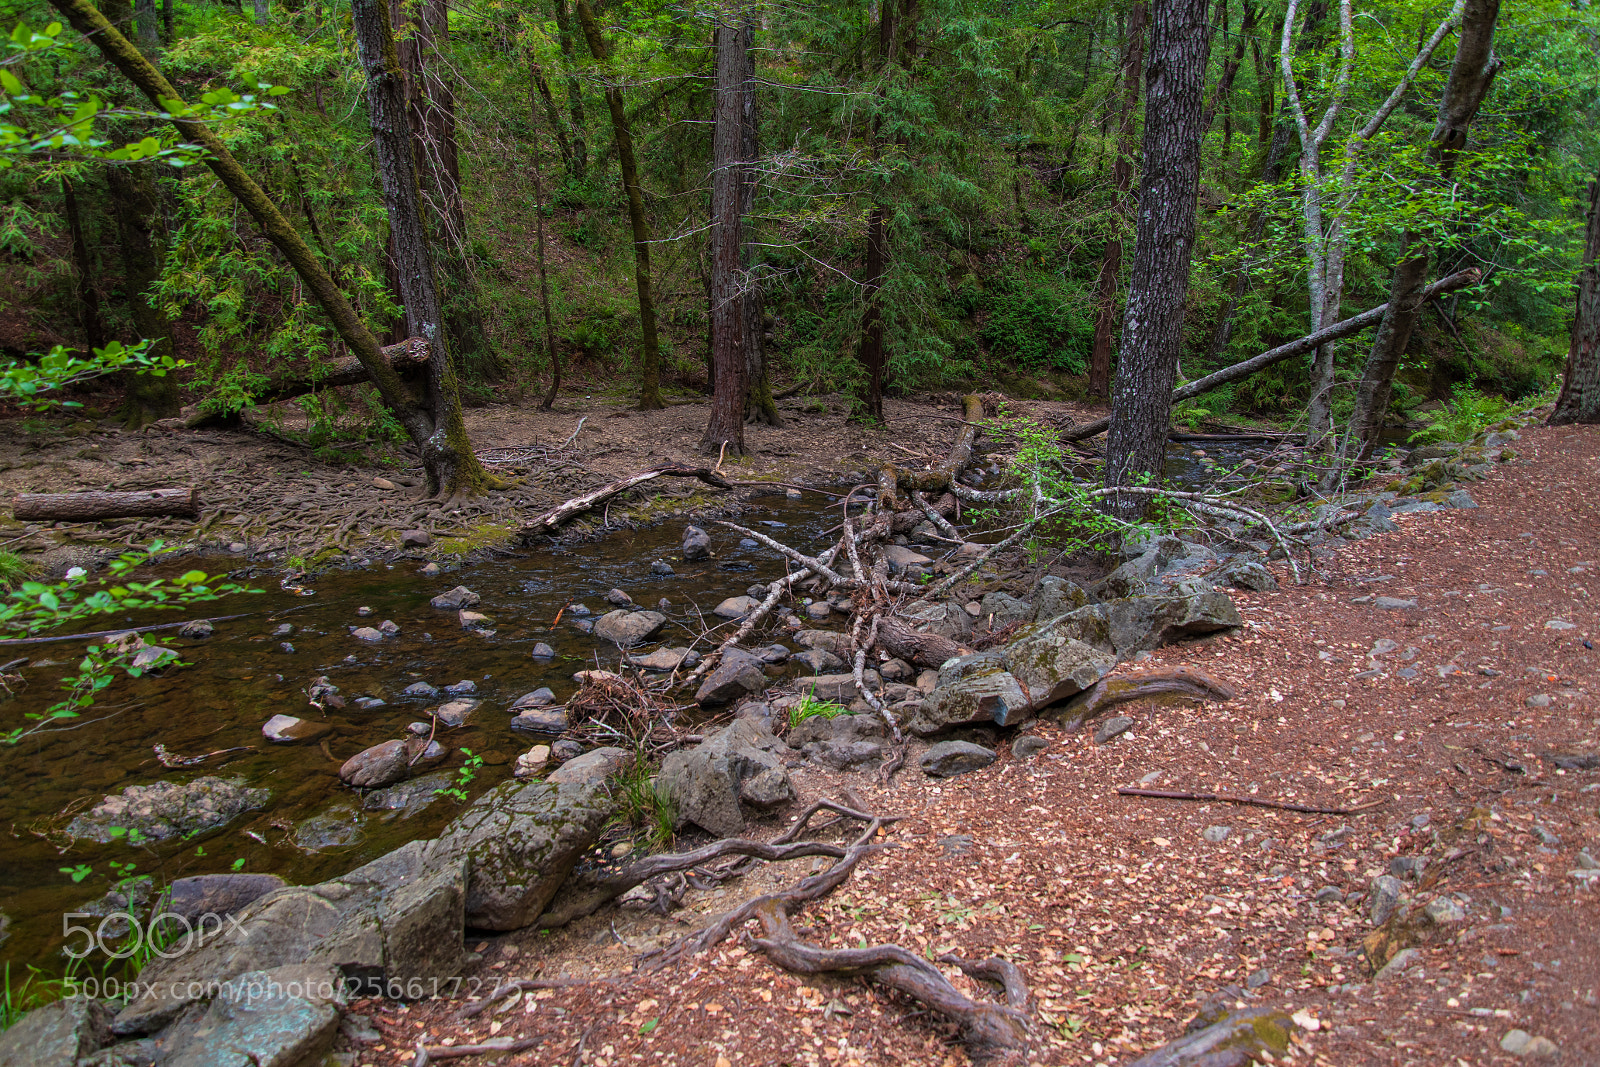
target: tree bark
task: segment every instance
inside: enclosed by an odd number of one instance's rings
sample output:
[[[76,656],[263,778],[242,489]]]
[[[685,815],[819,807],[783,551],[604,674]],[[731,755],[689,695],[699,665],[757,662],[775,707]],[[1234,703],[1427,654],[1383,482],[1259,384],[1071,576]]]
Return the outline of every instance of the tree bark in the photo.
[[[759,117],[757,106],[754,53],[754,20],[746,16],[741,31],[742,76],[741,109],[741,212],[743,231],[741,262],[746,274],[743,305],[748,392],[746,420],[781,428],[784,424],[773,397],[764,344],[764,312],[760,283],[754,271],[759,254],[755,247],[751,221],[757,182],[757,162],[760,158]]]
[[[551,373],[550,385],[540,404],[540,410],[551,411],[561,383],[561,369],[560,356],[556,346],[550,305],[544,227],[545,191],[540,160],[540,147],[536,136],[530,152],[530,161],[534,179],[537,264],[545,350]],[[559,117],[552,112],[552,120],[559,130]],[[537,109],[530,100],[530,113],[536,117]],[[536,73],[539,67],[530,59],[530,65]],[[564,147],[564,153],[571,150]]]
[[[1584,256],[1577,283],[1576,305],[1562,389],[1548,423],[1554,425],[1580,423],[1591,424],[1600,423],[1600,179],[1590,183]]]
[[[645,209],[630,124],[625,108],[620,85],[609,64],[609,50],[589,0],[577,0],[576,9],[586,42],[593,57],[604,69],[604,92],[611,119],[628,209],[634,249],[636,289],[641,323],[640,392],[639,410],[658,410],[665,407],[659,390],[660,350],[651,278],[650,247],[653,237]]]
[[[161,24],[155,0],[135,0],[137,39],[140,49],[152,57],[159,52],[162,45]]]
[[[1205,0],[1154,0],[1152,12],[1139,214],[1120,359],[1112,401],[1112,420],[1107,450],[1106,486],[1131,485],[1146,477],[1159,480],[1163,465],[1172,394],[1182,340],[1182,328],[1196,224],[1205,77],[1209,45]],[[1125,518],[1143,513],[1144,498],[1109,496],[1111,511]]]
[[[125,165],[111,164],[106,171],[117,223],[124,270],[124,286],[135,333],[152,343],[148,355],[159,357],[172,354],[171,325],[164,311],[149,294],[162,275],[157,224],[159,204],[152,162]],[[124,425],[135,430],[177,413],[181,407],[177,379],[170,374],[162,377],[129,373],[123,376],[127,396],[120,415]]]
[[[186,118],[171,120],[184,138],[206,149],[205,163],[252,217],[295,270],[344,342],[365,367],[387,405],[419,449],[431,492],[452,492],[492,481],[473,456],[463,433],[458,443],[466,458],[458,460],[457,441],[447,433],[435,434],[435,419],[416,402],[397,373],[385,362],[379,343],[318,258],[275,203],[234,158],[219,136],[207,124]],[[164,76],[87,0],[50,0],[52,5],[158,108],[164,100],[181,100],[181,96]],[[459,405],[455,406],[454,422],[460,424]]]
[[[567,74],[567,102],[572,125],[571,136],[572,156],[568,172],[570,176],[580,181],[585,178],[587,166],[586,124],[580,83],[576,75],[576,56],[571,24],[571,15],[567,6],[567,0],[554,0],[555,17],[558,29],[558,40]]]
[[[543,105],[547,119],[555,137],[562,160],[564,169],[570,172],[573,164],[572,147],[567,135],[551,90],[541,66],[530,58],[530,74],[533,85]]]
[[[1432,261],[1432,246],[1424,235],[1409,231],[1403,236],[1401,257],[1391,281],[1388,309],[1374,339],[1358,390],[1351,431],[1359,441],[1362,454],[1370,453],[1378,444],[1392,394],[1394,376],[1425,303],[1421,291]],[[1493,41],[1500,0],[1468,0],[1462,18],[1457,51],[1443,92],[1425,160],[1437,167],[1440,185],[1449,186],[1458,157],[1465,148],[1469,129],[1502,63],[1493,53]]]
[[[93,263],[85,237],[78,202],[72,182],[64,176],[61,180],[64,211],[68,224],[75,274],[75,292],[77,299],[77,315],[87,348],[92,350],[104,347],[106,338],[93,269]]]
[[[273,379],[252,398],[256,406],[273,404],[322,390],[361,384],[371,380],[368,370],[358,358],[350,357],[324,365],[315,374],[293,374]],[[429,343],[419,336],[383,347],[382,354],[387,364],[401,374],[423,372],[429,366],[431,355]],[[192,428],[227,419],[237,413],[231,410],[207,410],[203,408],[186,419],[186,425]]]
[[[883,393],[887,359],[883,310],[883,284],[888,265],[888,205],[879,201],[872,209],[868,219],[865,275],[863,287],[864,303],[858,358],[867,372],[864,413],[869,420],[882,423],[883,417]],[[883,75],[887,76],[896,54],[898,32],[895,0],[880,0],[879,53]],[[882,121],[882,115],[874,119],[872,141],[876,158]],[[879,93],[880,107],[886,97],[886,90]]]
[[[1116,315],[1116,297],[1123,261],[1122,231],[1132,207],[1127,196],[1131,188],[1136,140],[1139,96],[1143,70],[1146,6],[1143,2],[1134,5],[1127,20],[1121,74],[1124,90],[1117,156],[1113,169],[1115,207],[1113,213],[1113,233],[1104,246],[1096,283],[1096,315],[1088,387],[1089,396],[1103,398],[1110,394],[1112,336]]]
[[[715,26],[715,93],[711,185],[711,326],[714,387],[708,424],[699,446],[703,453],[744,455],[743,429],[747,399],[746,313],[743,280],[743,97],[746,90],[742,12],[735,10],[721,16]]]
[[[80,522],[123,517],[178,517],[197,518],[200,507],[199,489],[194,487],[139,491],[105,491],[53,494],[19,494],[13,501],[13,517],[19,521],[57,521]]]
[[[269,21],[269,0],[254,0],[254,18],[255,24],[259,27],[264,27],[268,25]]]

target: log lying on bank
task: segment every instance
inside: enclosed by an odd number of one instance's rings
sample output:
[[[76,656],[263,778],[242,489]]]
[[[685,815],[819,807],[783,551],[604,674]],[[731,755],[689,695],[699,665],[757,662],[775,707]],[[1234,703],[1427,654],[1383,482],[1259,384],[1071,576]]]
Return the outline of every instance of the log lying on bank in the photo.
[[[193,519],[198,518],[201,502],[198,486],[139,491],[101,491],[55,494],[18,494],[13,503],[13,517],[20,521],[54,521],[83,522],[126,517],[177,517]]]
[[[693,477],[717,489],[733,489],[732,485],[710,468],[692,468],[675,465],[665,465],[633,474],[564,502],[551,510],[523,523],[522,529],[525,534],[553,531],[573,518],[636,486],[660,477]]]
[[[1174,391],[1171,399],[1174,404],[1197,396],[1221,385],[1247,377],[1269,366],[1293,357],[1307,354],[1328,343],[1356,334],[1380,323],[1389,305],[1385,303],[1308,335],[1181,386]],[[1467,269],[1440,280],[1423,290],[1423,302],[1439,295],[1476,284],[1481,276],[1476,269]],[[1061,436],[1064,441],[1084,440],[1104,432],[1110,427],[1110,418],[1106,417],[1064,431]]]
[[[359,384],[370,381],[369,375],[354,356],[323,366],[317,374],[299,374],[273,379],[254,399],[255,405],[265,405],[295,398],[319,390]],[[381,349],[383,356],[397,371],[419,370],[425,367],[431,357],[430,345],[425,338],[413,337]],[[184,424],[191,429],[228,418],[237,412],[202,409],[189,416]]]

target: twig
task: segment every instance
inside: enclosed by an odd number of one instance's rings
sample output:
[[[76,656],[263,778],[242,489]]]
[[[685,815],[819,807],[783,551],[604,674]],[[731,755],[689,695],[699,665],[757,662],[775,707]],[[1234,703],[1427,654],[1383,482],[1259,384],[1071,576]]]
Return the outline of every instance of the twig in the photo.
[[[412,1067],[423,1067],[434,1060],[458,1059],[470,1056],[511,1053],[525,1051],[540,1044],[542,1040],[538,1037],[515,1039],[508,1038],[492,1038],[481,1044],[449,1046],[425,1046],[419,1041]]]
[[[487,997],[468,1006],[457,1012],[454,1018],[459,1021],[474,1017],[487,1009],[493,1004],[515,992],[531,990],[561,989],[596,984],[610,984],[610,979],[516,979],[501,984]]]
[[[574,443],[576,438],[587,420],[587,416],[582,416],[573,432],[563,443],[560,447],[563,449],[567,449]]]
[[[1117,792],[1122,795],[1193,801],[1224,802],[1315,814],[1348,815],[1359,813],[1384,804],[1388,800],[1381,799],[1350,808],[1334,808],[1295,804],[1289,802],[1229,794],[1155,790],[1133,787],[1119,787]]]

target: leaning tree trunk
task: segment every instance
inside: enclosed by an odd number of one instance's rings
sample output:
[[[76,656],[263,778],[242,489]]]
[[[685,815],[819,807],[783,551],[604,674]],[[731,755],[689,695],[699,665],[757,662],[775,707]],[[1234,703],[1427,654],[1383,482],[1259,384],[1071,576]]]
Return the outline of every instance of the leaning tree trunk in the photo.
[[[554,7],[558,33],[558,41],[567,75],[567,89],[568,107],[572,125],[571,134],[572,153],[568,174],[579,181],[584,179],[587,169],[586,118],[583,106],[581,88],[576,72],[576,57],[571,24],[571,14],[568,9],[566,0],[555,0]]]
[[[452,497],[473,494],[491,481],[471,450],[461,412],[458,388],[434,272],[432,249],[424,223],[406,104],[405,74],[399,62],[386,0],[354,0],[352,8],[360,61],[367,75],[370,128],[389,222],[396,269],[410,335],[426,338],[430,343],[427,397],[438,431],[424,448],[433,450],[440,484],[428,486],[432,491]]]
[[[95,284],[92,260],[84,233],[78,202],[72,182],[64,176],[61,181],[64,211],[68,224],[75,274],[75,291],[77,299],[77,312],[86,345],[91,350],[104,347],[106,340],[98,293]]]
[[[128,165],[111,164],[106,171],[117,225],[124,269],[124,287],[134,328],[141,338],[152,342],[148,355],[158,358],[172,354],[171,325],[164,311],[149,293],[161,276],[161,263],[156,233],[159,204],[152,163],[144,162]],[[126,399],[120,415],[123,425],[136,430],[180,411],[181,404],[176,377],[130,373],[125,375]]]
[[[1153,0],[1140,205],[1120,358],[1112,402],[1112,420],[1107,449],[1106,486],[1131,485],[1146,477],[1159,480],[1163,466],[1172,395],[1182,340],[1182,326],[1195,232],[1203,119],[1202,108],[1209,42],[1206,32],[1206,0]],[[1145,500],[1142,496],[1111,497],[1111,510],[1124,518],[1143,513]]]
[[[1358,390],[1351,428],[1365,455],[1378,445],[1389,405],[1396,371],[1424,305],[1421,293],[1431,262],[1433,249],[1424,235],[1408,231],[1402,240],[1403,254],[1391,281],[1388,310],[1376,334]],[[1462,18],[1458,48],[1441,100],[1426,159],[1437,166],[1439,183],[1448,188],[1458,156],[1464,151],[1469,128],[1502,63],[1493,54],[1493,41],[1500,0],[1468,0]]]
[[[747,396],[746,321],[742,276],[743,228],[742,179],[744,52],[740,13],[734,10],[715,25],[715,96],[711,185],[711,327],[714,388],[708,424],[699,446],[703,453],[741,455],[745,452],[743,429]]]
[[[416,402],[397,372],[386,362],[378,341],[317,256],[277,205],[236,160],[220,137],[208,125],[183,116],[170,119],[183,138],[205,149],[204,161],[298,274],[343,341],[367,371],[384,402],[419,449],[430,490],[459,491],[474,483],[494,483],[473,456],[462,432],[459,436],[460,452],[449,433],[437,433],[434,418]],[[89,0],[49,0],[52,6],[155,105],[166,110],[165,102],[183,102],[175,88]],[[459,404],[454,406],[454,425],[460,426]]]
[[[640,395],[639,410],[658,410],[665,407],[659,389],[660,349],[651,279],[650,246],[653,238],[645,209],[629,119],[625,109],[620,85],[613,72],[607,68],[604,79],[605,97],[610,115],[627,202],[634,249],[636,288],[641,324]],[[609,68],[609,50],[589,0],[577,0],[577,12],[587,44],[595,60]]]
[[[1578,277],[1575,313],[1562,390],[1549,420],[1550,424],[1600,423],[1600,179],[1590,183],[1584,259]]]
[[[1136,3],[1127,22],[1121,75],[1125,82],[1117,156],[1113,169],[1115,205],[1112,222],[1113,230],[1104,247],[1096,283],[1096,309],[1092,352],[1087,391],[1092,397],[1106,398],[1109,394],[1112,342],[1115,320],[1116,297],[1123,261],[1122,233],[1131,205],[1127,202],[1132,180],[1140,87],[1143,70],[1146,4]]]

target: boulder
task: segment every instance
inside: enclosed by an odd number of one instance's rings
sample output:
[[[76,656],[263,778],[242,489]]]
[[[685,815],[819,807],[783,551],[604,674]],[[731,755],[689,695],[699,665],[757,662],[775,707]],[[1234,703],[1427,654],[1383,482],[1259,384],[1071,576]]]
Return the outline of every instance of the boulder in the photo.
[[[554,784],[597,785],[624,769],[631,763],[633,755],[625,749],[613,746],[597,748],[570,759],[548,776],[547,781]]]
[[[738,719],[693,749],[671,752],[662,763],[658,779],[659,788],[677,804],[678,824],[691,823],[721,837],[737,836],[744,830],[744,817],[740,805],[742,783],[767,771],[776,771],[787,783],[787,773],[779,753],[787,749],[758,719]],[[774,795],[776,777],[768,777],[760,787],[764,796]]]
[[[565,709],[561,707],[533,707],[522,711],[511,720],[510,726],[512,730],[554,737],[564,734],[569,726],[569,719]]]
[[[992,671],[960,679],[952,684],[940,686],[921,702],[903,724],[906,730],[918,736],[930,736],[955,726],[991,722],[1011,726],[1032,716],[1033,704],[1014,676],[1007,671]]]
[[[805,614],[811,621],[826,621],[832,615],[832,608],[827,602],[817,601],[805,605]]]
[[[432,598],[429,603],[435,608],[446,610],[457,610],[473,607],[480,603],[482,597],[464,586],[457,586]]]
[[[437,770],[388,787],[369,791],[362,796],[363,809],[370,812],[388,813],[386,817],[406,820],[420,813],[439,799],[438,791],[455,786],[456,775],[448,770]]]
[[[1041,625],[1040,631],[1049,630],[1125,659],[1141,650],[1153,649],[1178,641],[1240,626],[1243,621],[1231,599],[1205,580],[1189,579],[1177,583],[1169,593],[1158,596],[1134,597],[1086,606]]]
[[[431,546],[433,539],[428,531],[419,529],[402,531],[401,536],[401,544],[403,548],[425,548]]]
[[[1040,581],[1034,599],[1034,621],[1044,621],[1083,607],[1091,601],[1088,594],[1077,584],[1061,577],[1048,576]]]
[[[964,678],[1005,669],[1005,650],[1001,648],[971,653],[949,660],[940,667],[937,674],[939,685],[950,685]]]
[[[1034,614],[1034,606],[1028,602],[1001,592],[991,592],[984,595],[979,604],[980,611],[979,618],[992,629],[998,629],[1020,620],[1031,620]]]
[[[284,880],[274,874],[218,873],[180,878],[171,883],[161,912],[174,914],[195,923],[202,915],[225,916],[235,914],[267,894],[284,886]]]
[[[685,528],[682,539],[681,548],[685,560],[692,561],[708,559],[711,554],[711,539],[707,531],[692,525]]]
[[[289,836],[289,841],[298,848],[311,853],[338,853],[359,845],[366,839],[364,815],[356,801],[347,797],[340,797],[319,811],[297,822]]]
[[[794,636],[795,642],[803,647],[821,649],[842,657],[849,654],[850,646],[849,634],[820,630],[800,630]]]
[[[164,1067],[286,1067],[318,1062],[331,1048],[344,1008],[344,978],[334,967],[297,963],[273,969],[243,973],[220,988],[220,993],[194,1028],[184,1028],[162,1061]]]
[[[0,1067],[76,1067],[79,1058],[92,1055],[109,1041],[112,1010],[96,1000],[79,995],[52,1002],[27,1013],[22,1019],[0,1034]]]
[[[357,788],[374,788],[391,785],[409,776],[412,752],[411,746],[422,739],[413,738],[405,740],[390,740],[370,747],[349,758],[340,768],[339,777],[347,784]]]
[[[767,768],[741,782],[739,796],[741,802],[762,811],[769,810],[795,798],[795,793],[786,771],[782,768]]]
[[[469,679],[463,679],[459,681],[442,687],[442,692],[452,695],[463,695],[475,693],[477,689],[475,682]]]
[[[464,857],[468,875],[464,922],[468,927],[491,930],[515,930],[534,923],[581,855],[592,846],[615,807],[602,792],[588,785],[508,781],[483,794],[442,833],[429,855],[429,867]]]
[[[997,755],[994,751],[969,742],[953,740],[937,743],[929,748],[920,761],[921,770],[928,776],[946,778],[981,769],[995,761]]]
[[[1237,588],[1262,592],[1276,591],[1280,586],[1271,571],[1258,561],[1247,557],[1241,557],[1231,561],[1215,572],[1212,576],[1217,582]]]
[[[664,628],[668,620],[662,613],[647,610],[630,611],[620,609],[607,613],[594,623],[594,635],[611,642],[621,649],[629,649],[649,641]]]
[[[846,662],[828,650],[817,648],[811,648],[793,656],[792,661],[802,665],[811,672],[817,674],[838,672],[846,668]]]
[[[509,710],[516,712],[530,708],[547,706],[556,703],[555,693],[547,687],[541,687],[517,698],[511,705]]]
[[[816,700],[847,705],[855,699],[857,694],[853,673],[840,673],[799,678],[795,686],[799,693],[812,695]],[[863,680],[867,688],[875,692],[882,688],[882,679],[874,669],[864,669]]]
[[[721,707],[749,694],[762,692],[767,688],[768,680],[759,662],[747,656],[741,657],[728,655],[734,650],[730,649],[724,653],[723,661],[705,677],[695,695],[696,703],[703,707]]]
[[[973,619],[959,602],[952,599],[943,602],[913,604],[898,613],[898,617],[917,632],[932,633],[959,641],[971,633]]]
[[[268,789],[246,787],[243,780],[203,776],[185,784],[164,781],[142,786],[129,786],[120,794],[107,795],[98,805],[73,819],[66,831],[70,837],[83,838],[104,844],[123,836],[111,833],[113,828],[141,834],[145,840],[156,841],[176,837],[191,838],[221,827],[243,812],[262,807],[272,797]]]
[[[858,741],[878,741],[888,736],[888,729],[882,718],[875,714],[842,714],[829,718],[819,715],[805,719],[791,727],[784,739],[791,748],[802,749],[810,743],[848,743]]]
[[[317,739],[331,730],[331,724],[307,721],[293,716],[275,714],[262,726],[262,733],[266,740],[278,744],[289,744]]]
[[[743,618],[759,606],[760,602],[749,595],[732,597],[725,599],[714,608],[712,613],[721,618],[733,620]]]
[[[1027,697],[1029,711],[1034,712],[1075,695],[1093,686],[1115,665],[1114,657],[1057,629],[1047,628],[1007,647],[1004,653],[1004,665]],[[1000,726],[1013,725],[1012,719],[995,720]]]
[[[905,546],[891,544],[884,547],[883,554],[888,564],[890,575],[897,575],[911,567],[928,567],[934,562],[931,558]]]

